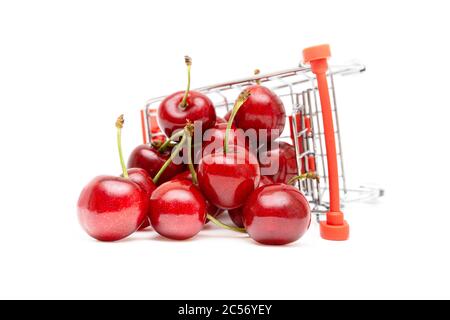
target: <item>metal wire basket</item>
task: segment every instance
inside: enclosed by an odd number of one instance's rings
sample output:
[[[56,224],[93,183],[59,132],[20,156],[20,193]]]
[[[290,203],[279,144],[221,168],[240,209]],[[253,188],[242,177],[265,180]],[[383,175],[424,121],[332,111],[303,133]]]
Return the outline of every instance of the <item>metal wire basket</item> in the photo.
[[[223,116],[232,108],[237,97],[242,90],[258,81],[275,92],[284,103],[289,120],[280,139],[293,142],[297,157],[298,174],[313,171],[320,176],[320,181],[306,180],[298,182],[298,186],[310,201],[313,210],[319,220],[322,213],[326,213],[330,208],[328,161],[325,145],[326,145],[321,102],[318,96],[319,92],[317,78],[310,66],[300,65],[299,67],[271,73],[258,75],[194,89],[205,94],[213,101],[218,116]],[[345,179],[344,160],[336,99],[335,77],[361,73],[365,71],[365,66],[356,62],[347,64],[330,66],[326,74],[333,118],[340,191],[340,199],[343,204],[354,201],[361,201],[376,198],[383,195],[383,190],[364,186],[356,188],[349,188]],[[145,143],[151,139],[153,135],[161,134],[156,121],[156,111],[160,103],[166,96],[150,99],[142,113],[143,139]]]

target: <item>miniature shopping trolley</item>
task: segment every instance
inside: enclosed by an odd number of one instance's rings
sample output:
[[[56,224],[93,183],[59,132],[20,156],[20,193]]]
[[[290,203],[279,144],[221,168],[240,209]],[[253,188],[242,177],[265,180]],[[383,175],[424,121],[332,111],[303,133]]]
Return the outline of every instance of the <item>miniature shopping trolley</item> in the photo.
[[[308,199],[320,225],[321,237],[330,240],[346,240],[349,235],[349,227],[341,210],[344,204],[353,201],[358,201],[372,199],[383,195],[383,190],[369,187],[348,188],[344,173],[344,166],[335,89],[335,76],[361,73],[365,71],[365,67],[358,63],[328,67],[328,59],[330,55],[330,48],[327,44],[304,49],[303,54],[303,61],[298,67],[282,71],[265,74],[259,74],[243,79],[202,87],[194,90],[204,93],[213,101],[218,115],[222,116],[232,108],[239,93],[248,86],[258,82],[274,91],[282,100],[285,106],[289,120],[283,134],[280,138],[286,140],[291,139],[295,147],[297,161],[298,175],[313,171],[319,176],[319,180],[308,180],[298,181],[298,186]],[[160,103],[166,97],[162,96],[148,101],[144,110],[141,111],[141,117],[144,143],[151,141],[152,137],[161,134],[156,121],[156,111]]]

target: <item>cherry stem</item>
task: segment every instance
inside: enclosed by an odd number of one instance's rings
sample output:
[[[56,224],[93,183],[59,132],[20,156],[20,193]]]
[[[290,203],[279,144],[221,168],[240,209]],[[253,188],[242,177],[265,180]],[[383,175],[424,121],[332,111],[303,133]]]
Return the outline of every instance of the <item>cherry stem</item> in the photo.
[[[161,140],[157,140],[155,141],[151,141],[150,143],[152,147],[157,149],[160,150],[158,149],[162,146],[163,142],[162,144]]]
[[[153,179],[153,182],[156,184],[161,176],[169,165],[171,164],[174,158],[178,155],[182,148],[186,140],[186,136],[182,130],[183,133],[182,138],[179,144],[175,147],[170,156],[168,160],[166,160],[166,161],[158,172]]]
[[[291,178],[288,182],[287,184],[290,185],[294,184],[296,181],[308,179],[313,179],[318,181],[318,182],[320,181],[320,177],[314,172],[308,172]]]
[[[191,70],[192,60],[189,56],[185,56],[185,63],[187,67],[188,82],[187,83],[187,89],[185,92],[182,102],[181,101],[180,106],[183,110],[184,109],[187,107],[187,100],[190,88],[190,78],[191,80],[190,74]]]
[[[256,75],[260,74],[260,70],[259,69],[255,69],[254,72],[255,77]],[[261,83],[260,79],[258,79],[255,81],[257,85],[260,85],[260,81]]]
[[[127,168],[124,161],[122,149],[121,140],[121,131],[123,127],[124,121],[124,116],[122,115],[120,115],[116,122],[117,134],[117,141],[119,156],[122,168],[124,178],[129,178]]]
[[[176,133],[175,133],[169,138],[159,147],[158,152],[162,153],[163,152],[164,152],[171,143],[172,142],[177,139],[183,136],[185,131],[181,130]]]
[[[240,108],[246,101],[250,95],[250,93],[248,90],[244,90],[239,96],[234,105],[229,119],[227,125],[225,134],[224,145],[224,153],[226,154],[228,153],[228,149],[229,133],[235,117]]]
[[[246,228],[242,228],[231,226],[228,225],[223,223],[219,220],[215,218],[209,214],[207,214],[207,219],[216,225],[222,228],[233,231],[241,233],[247,233],[245,229]]]
[[[187,127],[183,130],[185,130],[187,138],[187,142],[188,162],[188,167],[192,177],[192,182],[197,185],[198,183],[197,175],[195,171],[195,169],[192,162],[192,134]]]

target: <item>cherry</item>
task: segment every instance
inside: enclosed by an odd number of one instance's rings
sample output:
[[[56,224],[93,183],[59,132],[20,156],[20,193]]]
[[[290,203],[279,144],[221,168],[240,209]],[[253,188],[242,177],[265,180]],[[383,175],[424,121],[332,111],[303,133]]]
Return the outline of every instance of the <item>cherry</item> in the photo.
[[[267,130],[267,137],[269,140],[273,140],[279,136],[284,128],[286,117],[284,105],[278,96],[269,89],[263,86],[257,84],[247,87],[246,90],[250,93],[250,97],[245,102],[235,116],[234,121],[236,127],[244,130],[253,129],[258,130],[263,129]],[[272,133],[272,129],[280,130],[278,134]]]
[[[141,168],[130,168],[132,169],[128,169],[128,173],[129,179],[139,185],[144,192],[145,192],[147,199],[150,199],[150,197],[152,193],[156,188],[156,186],[149,175],[148,175],[147,171]],[[150,226],[149,220],[148,216],[144,221],[142,225],[140,226],[139,230],[142,230]],[[147,212],[147,216],[148,214],[150,212]]]
[[[153,228],[161,235],[168,238],[176,240],[183,240],[191,238],[197,234],[204,226],[207,213],[206,208],[206,203],[204,198],[200,191],[190,181],[184,180],[172,180],[159,186],[153,193],[150,200],[150,218]]]
[[[286,183],[298,174],[295,148],[291,144],[284,142],[280,142],[277,148],[263,152],[259,155],[260,163],[261,170],[263,175],[265,170],[269,171],[273,174],[268,174],[273,181],[281,183]]]
[[[244,148],[236,147],[232,150],[225,154],[225,151],[210,154],[203,157],[200,161],[198,168],[198,178],[200,188],[208,200],[217,207],[225,209],[233,209],[242,206],[248,196],[258,185],[260,178],[259,166],[254,156]]]
[[[227,124],[224,140],[224,148],[214,153],[204,155],[198,166],[198,180],[200,188],[205,196],[211,203],[220,208],[227,209],[234,209],[243,205],[248,195],[258,186],[260,178],[260,169],[255,156],[243,147],[235,146],[229,151],[230,131],[233,120],[239,109],[249,97],[250,93],[244,90],[239,96],[233,108],[232,114]]]
[[[171,153],[169,149],[159,151],[159,149],[150,144],[143,144],[136,147],[129,156],[128,163],[128,168],[141,168],[147,171],[147,172],[150,177],[154,177],[164,164],[169,158]],[[176,164],[171,162],[160,178],[158,183],[162,183],[168,181],[172,178],[177,174],[183,172],[186,168],[184,164]]]
[[[306,198],[297,188],[284,184],[278,183],[263,186],[254,191],[248,199],[243,209],[244,225],[250,237],[259,243],[271,245],[281,245],[293,242],[303,236],[310,226],[311,216],[309,204]]]
[[[207,212],[212,216],[216,218],[224,212],[224,210],[217,207],[212,204],[208,201],[206,199]],[[182,173],[177,175],[172,179],[174,180],[187,180],[191,182],[192,182],[192,175],[190,171],[186,171]],[[210,220],[206,220],[206,223],[210,222],[208,221]]]
[[[242,212],[243,207],[238,207],[240,208],[232,209],[228,210],[229,217],[230,217],[232,221],[237,227],[242,228],[244,227]],[[261,176],[260,182],[258,187],[274,183],[273,181],[270,177],[266,176]]]
[[[166,135],[170,136],[178,130],[184,128],[187,121],[196,122],[201,122],[202,128],[203,131],[214,126],[216,122],[216,115],[214,106],[211,100],[205,95],[199,92],[194,91],[190,91],[190,79],[191,59],[186,56],[185,60],[188,72],[188,83],[186,91],[180,91],[166,97],[161,103],[157,113],[159,126]]]
[[[144,189],[130,179],[123,158],[121,148],[121,129],[123,125],[123,115],[116,121],[119,154],[123,172],[123,177],[107,176],[99,176],[95,178],[83,188],[78,201],[77,206],[78,217],[81,225],[86,232],[92,237],[101,241],[115,241],[123,239],[136,231],[142,224],[146,218],[149,204],[149,200]]]
[[[146,218],[148,209],[148,200],[146,194],[137,184],[126,178],[110,176],[99,176],[92,180],[81,192],[78,202],[78,216],[81,225],[90,236],[101,241],[115,241],[120,240],[132,234],[142,225]]]

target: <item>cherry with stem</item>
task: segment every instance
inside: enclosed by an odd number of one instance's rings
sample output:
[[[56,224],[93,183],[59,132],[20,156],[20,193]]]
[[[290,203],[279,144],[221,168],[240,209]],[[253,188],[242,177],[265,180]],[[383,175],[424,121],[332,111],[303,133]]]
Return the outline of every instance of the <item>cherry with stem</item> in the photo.
[[[158,123],[162,131],[168,137],[178,130],[183,129],[188,120],[194,123],[201,123],[201,127],[203,132],[215,125],[216,121],[216,114],[213,102],[211,100],[208,96],[198,91],[191,90],[191,71],[192,59],[186,55],[184,59],[187,69],[187,88],[183,91],[178,91],[164,98],[161,102],[157,111]]]
[[[188,165],[190,172],[192,176],[192,181],[194,185],[198,185],[198,180],[196,172],[194,167],[192,163],[191,147],[192,143],[193,125],[188,122],[180,135],[182,139],[174,149],[171,155],[154,178],[152,179],[156,184],[159,178],[163,174],[164,170],[168,167],[175,157],[181,150],[185,144],[187,145],[188,161]],[[246,229],[227,225],[218,220],[208,213],[207,214],[207,219],[218,226],[225,229],[235,231],[241,233],[246,233]]]
[[[122,171],[122,177],[112,176],[98,176],[85,186],[80,195],[77,205],[77,211],[80,223],[83,228],[89,235],[98,240],[103,241],[115,241],[123,239],[139,229],[147,217],[147,213],[149,208],[149,195],[155,186],[146,172],[137,172],[133,169],[127,170],[122,154],[121,139],[121,132],[124,122],[123,115],[116,120],[117,136],[117,143]]]

